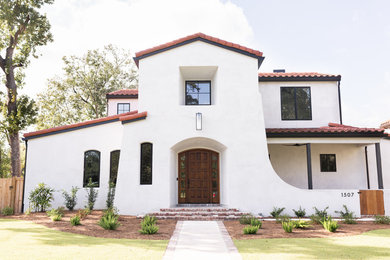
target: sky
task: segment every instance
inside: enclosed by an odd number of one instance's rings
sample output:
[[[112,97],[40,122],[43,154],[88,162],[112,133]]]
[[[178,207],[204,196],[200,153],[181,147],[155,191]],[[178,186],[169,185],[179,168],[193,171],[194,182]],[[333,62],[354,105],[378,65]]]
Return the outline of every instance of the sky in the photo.
[[[268,73],[274,69],[286,69],[286,72],[318,72],[342,75],[341,89],[343,124],[367,127],[379,127],[380,123],[390,119],[390,17],[390,1],[336,0],[267,0],[83,0],[57,0],[54,4],[43,8],[52,26],[55,41],[38,49],[41,55],[38,59],[33,59],[26,71],[26,85],[21,92],[34,96],[44,90],[48,79],[62,74],[62,56],[83,55],[90,49],[103,48],[107,43],[129,50],[133,53],[189,35],[200,32],[264,52],[265,59],[259,71]]]

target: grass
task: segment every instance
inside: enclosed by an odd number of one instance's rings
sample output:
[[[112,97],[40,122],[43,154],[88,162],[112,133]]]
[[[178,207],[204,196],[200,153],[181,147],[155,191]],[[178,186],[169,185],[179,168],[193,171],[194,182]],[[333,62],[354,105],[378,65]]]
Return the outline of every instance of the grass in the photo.
[[[1,249],[0,258],[3,259],[161,259],[168,243],[168,240],[139,240],[98,238],[58,231],[27,221],[4,219],[0,219],[0,241]]]
[[[270,239],[236,240],[233,241],[244,259],[333,259],[390,259],[390,229],[383,229],[371,231],[355,236],[342,237],[322,238]]]

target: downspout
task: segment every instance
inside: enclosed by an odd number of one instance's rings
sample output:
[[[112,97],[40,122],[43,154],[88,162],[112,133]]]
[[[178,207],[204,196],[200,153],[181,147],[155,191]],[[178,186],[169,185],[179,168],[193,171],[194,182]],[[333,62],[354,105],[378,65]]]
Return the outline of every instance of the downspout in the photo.
[[[22,203],[22,208],[21,212],[24,213],[24,203],[25,191],[26,175],[27,156],[28,144],[28,140],[26,139],[24,139],[25,143],[25,157],[24,174],[23,186]]]
[[[341,78],[338,82],[338,96],[339,106],[339,110],[340,124],[343,124],[342,120],[342,116],[341,101],[341,97],[340,84]]]
[[[368,159],[367,150],[367,146],[365,146],[365,156],[366,168],[367,184],[367,189],[370,190],[370,183],[369,174]]]

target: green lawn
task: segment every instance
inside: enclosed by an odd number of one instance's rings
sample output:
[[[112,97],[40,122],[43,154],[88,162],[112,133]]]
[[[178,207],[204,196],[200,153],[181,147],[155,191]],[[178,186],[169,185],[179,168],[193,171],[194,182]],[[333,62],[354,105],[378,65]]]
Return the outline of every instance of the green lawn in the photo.
[[[45,227],[31,222],[18,220],[0,219],[0,259],[161,259],[165,251],[168,241],[166,240],[144,240],[114,239],[98,238],[57,231]]]
[[[244,259],[333,259],[390,259],[390,229],[372,231],[355,236],[326,238],[308,238],[286,239],[266,239],[244,240],[233,240]]]

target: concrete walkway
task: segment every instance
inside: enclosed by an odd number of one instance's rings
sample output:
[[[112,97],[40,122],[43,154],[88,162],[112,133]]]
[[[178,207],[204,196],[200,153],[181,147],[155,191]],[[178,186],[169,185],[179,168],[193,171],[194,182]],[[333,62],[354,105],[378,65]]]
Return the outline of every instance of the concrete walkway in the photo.
[[[178,221],[173,235],[171,238],[164,256],[163,260],[182,259],[193,259],[202,260],[211,259],[215,260],[242,259],[231,239],[222,221]]]

